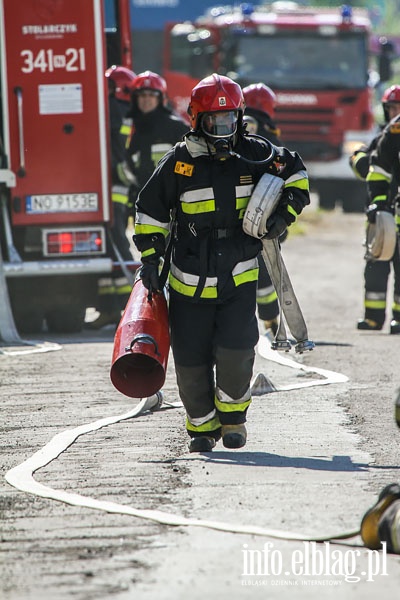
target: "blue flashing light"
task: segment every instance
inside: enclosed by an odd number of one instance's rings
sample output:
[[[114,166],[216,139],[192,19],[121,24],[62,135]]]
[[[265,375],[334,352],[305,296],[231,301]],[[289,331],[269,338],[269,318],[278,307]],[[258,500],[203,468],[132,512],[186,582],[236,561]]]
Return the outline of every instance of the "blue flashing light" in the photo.
[[[351,21],[352,15],[352,7],[348,5],[342,5],[341,10],[341,11],[342,20],[347,22]]]
[[[250,16],[254,11],[254,7],[252,3],[242,3],[240,6],[241,11],[243,16]]]

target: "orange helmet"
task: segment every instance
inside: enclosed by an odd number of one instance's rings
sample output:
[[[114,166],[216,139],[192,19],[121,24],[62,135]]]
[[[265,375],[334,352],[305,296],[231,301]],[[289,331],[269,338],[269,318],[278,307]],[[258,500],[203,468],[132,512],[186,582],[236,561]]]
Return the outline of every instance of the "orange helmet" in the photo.
[[[132,84],[136,77],[136,74],[128,68],[121,66],[113,65],[105,71],[105,77],[110,81],[112,81],[115,89],[115,97],[119,100],[126,102],[130,102],[131,98],[131,94],[130,89]]]
[[[381,100],[384,114],[386,122],[390,121],[389,116],[387,109],[388,104],[395,103],[400,103],[400,85],[392,85],[391,87],[387,88],[384,92]]]
[[[134,93],[143,90],[152,90],[158,92],[161,100],[163,104],[167,102],[167,85],[165,79],[156,73],[148,70],[137,75],[131,86],[131,92]]]
[[[243,95],[241,88],[238,84],[228,77],[213,73],[213,74],[203,79],[193,88],[189,105],[188,110],[192,130],[196,131],[200,129],[202,114],[207,113],[233,111],[237,111],[241,123],[245,105]]]
[[[274,119],[276,103],[276,96],[272,89],[263,83],[255,83],[247,86],[243,88],[243,95],[247,107],[262,111],[262,112],[267,113],[272,118]]]

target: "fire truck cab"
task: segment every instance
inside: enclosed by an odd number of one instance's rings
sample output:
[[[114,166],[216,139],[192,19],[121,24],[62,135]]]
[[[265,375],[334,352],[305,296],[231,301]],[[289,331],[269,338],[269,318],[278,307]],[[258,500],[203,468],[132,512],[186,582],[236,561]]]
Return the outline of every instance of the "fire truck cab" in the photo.
[[[108,92],[104,74],[107,67],[115,63],[131,67],[129,0],[69,0],[65,2],[39,2],[35,0],[0,0],[0,141],[0,235],[2,264],[15,323],[19,331],[38,332],[45,321],[50,332],[76,332],[82,329],[87,306],[95,306],[98,276],[112,271],[113,263],[107,251],[107,236],[112,217],[110,194],[110,165],[108,131]]]
[[[300,153],[308,169],[312,188],[319,193],[321,206],[332,209],[339,200],[346,211],[363,210],[366,198],[365,183],[356,180],[348,164],[348,157],[354,148],[370,141],[376,131],[373,112],[373,91],[369,77],[369,48],[370,22],[366,10],[347,7],[330,8],[301,6],[294,2],[279,2],[261,5],[221,6],[213,8],[194,22],[168,23],[165,34],[164,75],[167,81],[169,94],[177,111],[183,115],[186,111],[191,88],[201,79],[214,72],[229,76],[243,86],[262,81],[272,88],[277,96],[276,118],[284,145]]]

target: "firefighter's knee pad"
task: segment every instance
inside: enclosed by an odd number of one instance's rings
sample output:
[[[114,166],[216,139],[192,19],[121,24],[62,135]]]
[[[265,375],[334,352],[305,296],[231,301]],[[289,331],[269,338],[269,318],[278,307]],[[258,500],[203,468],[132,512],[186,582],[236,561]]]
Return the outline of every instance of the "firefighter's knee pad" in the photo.
[[[216,380],[217,386],[227,394],[233,398],[239,398],[245,395],[250,385],[252,375],[255,356],[255,352],[253,348],[249,349],[245,349],[235,350],[217,347],[215,355],[216,359]]]

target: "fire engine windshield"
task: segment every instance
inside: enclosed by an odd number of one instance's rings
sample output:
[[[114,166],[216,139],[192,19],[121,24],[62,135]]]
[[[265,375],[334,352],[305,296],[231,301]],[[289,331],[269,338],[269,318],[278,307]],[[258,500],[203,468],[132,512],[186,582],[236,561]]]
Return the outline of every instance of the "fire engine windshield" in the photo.
[[[226,29],[220,30],[220,40],[211,29],[190,27],[188,32],[182,25],[173,29],[171,39],[171,70],[183,73],[198,79],[207,76],[215,70],[236,80],[243,86],[260,81],[266,82],[273,89],[322,89],[365,88],[368,81],[368,52],[366,35],[362,32],[341,32],[334,35],[322,35],[316,31],[302,33],[290,31],[278,31],[272,35],[266,35],[256,32]]]
[[[231,51],[226,52],[228,73],[243,86],[258,81],[264,81],[274,89],[297,89],[300,85],[302,89],[320,89],[365,88],[368,78],[368,59],[365,36],[352,33],[333,36],[324,36],[308,33],[296,35],[281,32],[273,36],[253,35],[237,35],[233,38]]]

